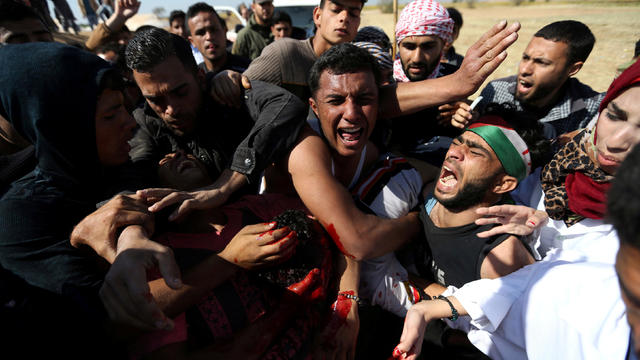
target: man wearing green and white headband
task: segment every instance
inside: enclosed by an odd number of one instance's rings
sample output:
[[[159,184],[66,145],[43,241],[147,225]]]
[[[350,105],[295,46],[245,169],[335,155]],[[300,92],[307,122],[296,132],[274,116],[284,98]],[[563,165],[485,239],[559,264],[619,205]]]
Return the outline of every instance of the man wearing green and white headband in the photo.
[[[423,287],[429,296],[439,295],[449,285],[460,287],[468,282],[482,278],[496,278],[512,272],[534,261],[526,245],[516,236],[509,234],[494,234],[490,231],[496,224],[476,224],[476,220],[483,218],[475,209],[509,202],[508,195],[541,161],[541,154],[545,154],[548,145],[543,138],[541,129],[534,119],[526,121],[514,110],[496,105],[454,140],[448,151],[432,192],[427,196],[421,210],[421,217],[425,238],[411,244],[413,269],[421,277],[433,283]],[[535,144],[535,150],[527,144]],[[518,128],[514,129],[512,123],[517,124]]]
[[[398,256],[409,272],[415,274],[414,284],[423,289],[429,298],[436,298],[444,292],[447,286],[462,287],[465,283],[484,278],[497,278],[508,274],[535,261],[529,250],[517,236],[510,234],[495,234],[491,230],[496,224],[490,223],[475,211],[479,208],[510,202],[509,193],[536,167],[545,162],[549,147],[548,141],[544,139],[541,127],[534,118],[526,118],[512,108],[492,103],[484,114],[452,142],[432,191],[426,197],[420,216],[424,231],[424,237],[412,242]],[[450,337],[454,333],[442,322],[431,322],[425,334],[425,346],[434,352],[453,350],[449,345],[466,340],[466,334]],[[456,351],[468,351],[468,356],[480,355],[469,342],[467,350],[457,347]]]

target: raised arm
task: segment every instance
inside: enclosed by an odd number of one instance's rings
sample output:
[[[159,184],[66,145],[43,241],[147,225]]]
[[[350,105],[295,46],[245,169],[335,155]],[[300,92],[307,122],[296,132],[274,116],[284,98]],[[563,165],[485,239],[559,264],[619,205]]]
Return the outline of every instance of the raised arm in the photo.
[[[104,44],[105,40],[114,33],[120,32],[127,20],[137,14],[140,6],[140,2],[136,0],[115,0],[115,6],[113,14],[103,23],[98,25],[94,31],[91,34],[85,45],[89,51],[94,51],[99,47]]]
[[[356,259],[366,259],[380,256],[396,249],[419,232],[419,220],[416,212],[396,219],[385,219],[365,213],[358,209],[347,189],[335,179],[331,172],[331,160],[329,150],[320,137],[306,129],[301,141],[292,151],[288,159],[288,170],[292,177],[294,186],[300,197],[307,207],[317,218],[329,233],[343,253]]]
[[[474,93],[503,61],[507,57],[506,49],[518,39],[517,31],[521,28],[517,22],[507,26],[507,22],[503,20],[494,26],[487,32],[473,45],[469,48],[459,70],[450,75],[435,79],[431,79],[415,82],[400,83],[395,87],[390,87],[382,90],[380,97],[381,101],[380,112],[382,117],[391,118],[419,111],[426,108],[464,99]]]

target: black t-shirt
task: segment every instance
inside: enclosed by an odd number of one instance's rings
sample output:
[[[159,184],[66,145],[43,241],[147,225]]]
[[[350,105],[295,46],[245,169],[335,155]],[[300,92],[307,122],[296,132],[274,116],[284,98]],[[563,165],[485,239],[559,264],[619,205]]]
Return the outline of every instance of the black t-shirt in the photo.
[[[444,286],[454,285],[458,288],[469,282],[480,279],[480,273],[482,262],[489,252],[508,238],[511,234],[502,234],[486,238],[479,238],[476,234],[491,229],[493,224],[479,226],[474,223],[456,227],[446,228],[437,227],[430,218],[429,213],[433,199],[422,206],[420,217],[424,231],[425,238],[420,241],[424,245],[417,248],[415,252],[416,267],[421,275],[426,278],[430,278]]]

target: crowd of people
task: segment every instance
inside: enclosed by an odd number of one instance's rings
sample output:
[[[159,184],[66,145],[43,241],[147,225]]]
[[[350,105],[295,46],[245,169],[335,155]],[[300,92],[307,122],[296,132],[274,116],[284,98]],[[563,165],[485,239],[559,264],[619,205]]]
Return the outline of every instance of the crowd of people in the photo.
[[[640,61],[630,62],[615,76],[607,92],[599,93],[575,77],[589,57],[596,40],[587,25],[571,19],[544,25],[529,39],[515,75],[489,82],[474,102],[470,98],[506,57],[506,49],[518,39],[519,23],[498,22],[461,56],[453,45],[463,26],[461,13],[432,0],[415,0],[404,6],[395,28],[396,55],[388,35],[376,26],[359,27],[364,0],[321,0],[314,11],[315,34],[308,39],[296,32],[287,13],[275,11],[271,0],[256,0],[242,12],[248,22],[234,39],[227,38],[227,25],[210,4],[199,2],[171,12],[166,28],[144,25],[132,31],[124,24],[139,11],[139,0],[117,0],[98,12],[103,15],[84,44],[54,43],[53,30],[36,7],[18,0],[0,0],[0,325],[7,353],[101,358],[360,359],[378,358],[547,359],[635,359],[640,352],[640,240],[638,233],[640,165]]]

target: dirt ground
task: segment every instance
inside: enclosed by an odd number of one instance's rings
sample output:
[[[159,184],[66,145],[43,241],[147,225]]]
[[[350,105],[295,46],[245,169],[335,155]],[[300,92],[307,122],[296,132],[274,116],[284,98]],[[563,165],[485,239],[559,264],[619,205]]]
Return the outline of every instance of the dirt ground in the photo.
[[[597,91],[606,91],[615,74],[617,67],[631,59],[635,43],[640,37],[640,2],[631,2],[625,5],[560,4],[538,2],[519,6],[487,3],[480,3],[472,10],[465,4],[455,6],[463,14],[464,24],[458,39],[454,44],[458,53],[462,54],[487,30],[495,23],[502,19],[512,22],[517,20],[522,24],[518,41],[508,49],[508,57],[500,67],[490,76],[488,80],[515,74],[520,57],[533,34],[544,25],[557,20],[572,19],[581,21],[588,25],[596,37],[596,44],[590,56],[577,76],[583,82],[588,84]],[[392,39],[394,28],[392,14],[383,14],[374,6],[368,6],[362,13],[361,26],[373,25],[382,27]],[[56,36],[59,40],[68,42],[75,41],[83,42],[90,33],[81,33],[85,36],[76,36],[68,34],[60,34]],[[131,20],[145,20],[144,13]],[[447,2],[447,6],[454,5]],[[475,98],[477,93],[470,97]]]
[[[519,21],[522,25],[517,42],[508,49],[508,57],[500,67],[490,76],[489,80],[515,74],[520,57],[531,37],[538,29],[551,22],[568,19],[577,20],[587,24],[596,37],[596,43],[590,56],[577,76],[579,80],[589,85],[597,91],[606,91],[614,76],[618,66],[632,59],[635,42],[640,38],[640,3],[619,6],[535,3],[531,5],[516,6],[508,5],[480,4],[475,9],[469,9],[465,4],[456,7],[462,14],[464,22],[459,38],[454,45],[458,53],[462,54],[487,30],[495,23],[502,19],[512,22]],[[382,14],[378,9],[368,9],[363,12],[361,26],[374,25],[382,27],[391,38],[393,33],[393,14]],[[470,97],[475,98],[476,94]]]

